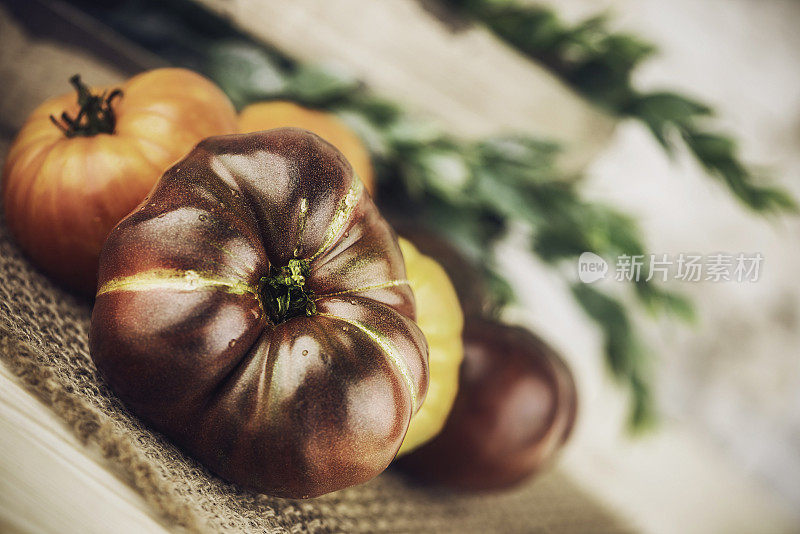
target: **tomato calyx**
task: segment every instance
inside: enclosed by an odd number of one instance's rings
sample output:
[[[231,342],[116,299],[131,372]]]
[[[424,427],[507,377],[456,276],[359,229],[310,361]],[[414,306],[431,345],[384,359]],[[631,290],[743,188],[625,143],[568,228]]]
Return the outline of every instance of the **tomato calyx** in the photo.
[[[122,97],[123,93],[119,88],[109,92],[105,91],[100,94],[93,94],[88,87],[82,81],[79,74],[75,74],[69,79],[70,83],[75,89],[77,93],[77,101],[80,109],[77,115],[73,118],[66,112],[62,112],[60,118],[50,115],[51,122],[69,138],[80,136],[92,136],[103,133],[114,134],[116,123],[116,116],[112,106],[114,100]]]
[[[309,261],[304,259],[290,259],[287,266],[270,268],[270,275],[261,278],[259,282],[259,294],[263,307],[273,324],[279,324],[297,316],[313,316],[316,312],[316,306],[313,293],[305,285],[306,280],[310,273]]]

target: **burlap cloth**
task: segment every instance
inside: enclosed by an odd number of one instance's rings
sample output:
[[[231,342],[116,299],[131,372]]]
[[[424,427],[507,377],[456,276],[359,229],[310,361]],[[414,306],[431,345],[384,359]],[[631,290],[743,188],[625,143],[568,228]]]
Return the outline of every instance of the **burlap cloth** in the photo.
[[[622,532],[628,530],[582,492],[556,469],[513,491],[487,495],[460,495],[417,485],[391,470],[367,484],[308,501],[281,500],[246,492],[215,477],[129,413],[99,377],[89,356],[87,341],[91,304],[63,292],[31,266],[13,243],[4,224],[0,223],[0,357],[29,389],[53,409],[87,446],[98,448],[118,475],[137,489],[158,515],[177,529],[210,531],[287,532],[554,532]],[[0,8],[0,80],[0,155],[5,155],[11,137],[29,112],[44,98],[64,91],[66,77],[79,69],[91,82],[108,82],[119,78],[118,72],[81,52],[50,43],[33,41],[20,30],[19,24]]]

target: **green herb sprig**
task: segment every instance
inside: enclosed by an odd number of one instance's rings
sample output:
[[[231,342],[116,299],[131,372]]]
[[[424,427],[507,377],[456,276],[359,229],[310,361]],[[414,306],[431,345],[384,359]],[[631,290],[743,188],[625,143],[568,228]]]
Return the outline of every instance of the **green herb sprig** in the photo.
[[[468,143],[450,135],[431,123],[415,119],[394,103],[375,97],[353,79],[323,68],[299,65],[286,68],[264,49],[239,42],[219,44],[212,48],[207,72],[231,95],[240,95],[239,104],[268,99],[286,99],[335,112],[366,140],[378,168],[381,209],[423,221],[456,246],[486,276],[491,292],[490,313],[496,313],[515,299],[515,289],[497,265],[492,251],[512,226],[521,225],[531,230],[530,251],[551,265],[576,264],[579,255],[588,250],[604,257],[645,255],[645,248],[635,220],[613,209],[581,198],[577,183],[566,179],[556,170],[557,145],[526,136],[502,136]],[[647,352],[638,338],[623,301],[594,288],[577,284],[572,287],[576,300],[603,331],[609,368],[619,383],[628,386],[632,400],[629,421],[633,429],[642,429],[655,420]],[[640,282],[632,286],[633,293],[649,312],[669,312],[686,319],[693,318],[693,306],[682,296],[665,290],[652,283]],[[263,84],[254,86],[237,72],[261,73],[256,78],[280,80],[269,89]]]
[[[130,0],[121,11],[97,9],[94,14],[134,41],[176,64],[202,70],[219,84],[239,108],[251,102],[285,98],[304,105],[335,112],[357,132],[369,147],[377,172],[381,209],[391,215],[401,214],[425,222],[449,240],[484,273],[490,289],[489,312],[497,312],[514,300],[515,290],[495,261],[494,248],[512,227],[523,226],[530,230],[529,250],[562,273],[561,263],[576,264],[577,256],[588,250],[604,257],[641,254],[646,249],[633,219],[608,207],[587,201],[580,194],[578,182],[564,179],[555,168],[556,145],[526,136],[495,137],[473,142],[453,136],[429,122],[414,117],[397,104],[374,95],[353,78],[338,70],[299,63],[243,35],[223,20],[187,1],[171,0],[157,4],[143,0]],[[573,292],[578,302],[603,331],[610,372],[632,393],[631,425],[638,429],[654,418],[647,353],[637,339],[628,304],[593,287],[574,284]],[[691,316],[691,306],[684,298],[644,281],[629,288],[648,311],[672,310],[683,316]],[[286,293],[284,286],[273,288],[281,297]],[[143,26],[138,22],[144,18],[155,23]],[[158,33],[147,33],[150,26],[161,29]]]
[[[636,67],[656,53],[656,46],[630,33],[610,31],[608,14],[596,15],[574,25],[566,24],[552,9],[517,0],[443,0],[467,17],[484,24],[513,47],[549,68],[590,100],[614,114],[639,120],[644,123],[667,152],[672,155],[680,139],[709,175],[720,180],[743,205],[757,212],[797,211],[796,202],[785,190],[761,183],[763,179],[742,163],[736,141],[729,135],[709,130],[708,124],[714,113],[711,107],[692,98],[670,91],[641,92],[632,85],[632,74]]]

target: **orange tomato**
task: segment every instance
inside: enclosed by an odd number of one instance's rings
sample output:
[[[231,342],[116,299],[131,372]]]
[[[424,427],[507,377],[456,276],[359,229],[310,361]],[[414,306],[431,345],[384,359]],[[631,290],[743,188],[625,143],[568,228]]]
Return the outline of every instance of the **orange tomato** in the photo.
[[[374,172],[369,152],[359,137],[343,122],[332,113],[309,109],[288,101],[269,101],[249,105],[242,110],[239,117],[239,127],[242,133],[247,133],[281,127],[296,127],[308,130],[318,135],[339,149],[350,163],[370,193],[374,195]]]
[[[89,90],[75,76],[71,81],[80,94],[71,93],[46,101],[32,113],[12,144],[3,171],[2,197],[8,227],[21,247],[41,269],[63,284],[84,294],[94,294],[100,249],[110,229],[142,201],[162,173],[201,140],[209,136],[237,132],[236,113],[230,101],[218,87],[204,77],[184,69],[168,68],[145,72],[130,79],[116,91]]]

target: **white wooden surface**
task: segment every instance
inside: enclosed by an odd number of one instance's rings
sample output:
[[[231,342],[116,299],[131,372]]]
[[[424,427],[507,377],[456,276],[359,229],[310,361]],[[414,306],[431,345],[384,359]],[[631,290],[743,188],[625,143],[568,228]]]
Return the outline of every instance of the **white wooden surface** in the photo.
[[[165,533],[165,529],[153,516],[143,499],[129,486],[113,474],[112,467],[105,462],[99,452],[85,448],[53,413],[50,409],[28,393],[10,373],[5,365],[0,364],[0,485],[0,531],[7,534],[66,533],[105,534],[111,532],[126,534]]]
[[[404,0],[292,0],[197,0],[202,4],[227,17],[243,29],[297,58],[339,66],[355,74],[378,92],[404,102],[422,116],[435,118],[455,132],[469,138],[500,132],[522,131],[561,141],[565,149],[562,165],[571,172],[586,165],[608,141],[615,122],[578,96],[548,71],[512,50],[485,29],[475,28],[453,33],[414,1]]]

